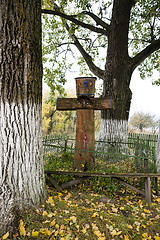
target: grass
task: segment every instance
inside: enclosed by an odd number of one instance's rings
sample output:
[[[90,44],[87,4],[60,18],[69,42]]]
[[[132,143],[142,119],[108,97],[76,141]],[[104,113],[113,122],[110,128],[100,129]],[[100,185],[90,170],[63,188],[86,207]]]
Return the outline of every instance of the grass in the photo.
[[[68,190],[64,190],[60,192],[55,189],[50,185],[48,185],[48,199],[40,205],[22,212],[19,217],[19,227],[11,239],[7,232],[2,239],[8,239],[19,240],[31,239],[70,240],[142,240],[149,239],[156,240],[160,240],[160,197],[156,196],[154,191],[152,191],[152,205],[148,206],[143,196],[137,194],[129,189],[122,186],[115,179],[107,178],[99,178],[95,177],[95,178],[85,180],[84,182]],[[50,154],[44,155],[44,164],[46,170],[51,169],[68,170],[72,169],[73,156],[67,153],[64,153],[58,156]],[[60,184],[61,184],[74,178],[70,176],[54,176],[55,180]]]
[[[22,213],[21,218],[21,225],[19,229],[12,239],[48,239],[65,240],[69,239],[80,240],[95,240],[112,239],[116,240],[123,239],[133,239],[137,240],[144,239],[160,239],[160,199],[153,194],[153,202],[150,208],[144,199],[144,198],[130,190],[122,188],[119,184],[115,190],[111,189],[109,193],[105,187],[106,183],[98,194],[96,188],[100,187],[98,178],[94,183],[88,180],[78,186],[76,186],[69,190],[65,190],[61,192],[56,191],[54,188],[48,187],[48,200],[44,202],[36,208],[27,210],[28,211]],[[118,183],[112,180],[112,184],[116,186]]]

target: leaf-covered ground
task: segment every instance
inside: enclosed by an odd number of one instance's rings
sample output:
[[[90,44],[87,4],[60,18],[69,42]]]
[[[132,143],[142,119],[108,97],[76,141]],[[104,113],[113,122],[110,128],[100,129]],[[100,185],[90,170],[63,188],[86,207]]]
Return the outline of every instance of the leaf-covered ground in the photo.
[[[147,239],[160,240],[160,197],[155,196],[153,191],[152,205],[149,207],[144,198],[132,191],[120,185],[114,180],[109,182],[101,181],[97,178],[93,180],[88,180],[81,184],[73,187],[69,190],[65,190],[61,192],[56,191],[54,188],[48,187],[48,199],[41,205],[34,209],[30,209],[21,214],[17,231],[12,238],[10,238],[9,232],[5,234],[2,239],[33,239],[68,240],[70,239],[75,240],[118,240],[122,239],[127,240],[136,240]]]

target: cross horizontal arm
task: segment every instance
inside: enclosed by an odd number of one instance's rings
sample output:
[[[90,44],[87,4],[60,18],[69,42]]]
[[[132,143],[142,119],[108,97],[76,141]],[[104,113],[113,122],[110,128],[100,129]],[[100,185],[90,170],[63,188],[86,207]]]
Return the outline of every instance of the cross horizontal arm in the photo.
[[[114,108],[113,99],[111,98],[91,98],[87,99],[71,98],[58,98],[57,101],[57,110],[69,110],[86,109],[101,110],[108,109],[112,109]]]

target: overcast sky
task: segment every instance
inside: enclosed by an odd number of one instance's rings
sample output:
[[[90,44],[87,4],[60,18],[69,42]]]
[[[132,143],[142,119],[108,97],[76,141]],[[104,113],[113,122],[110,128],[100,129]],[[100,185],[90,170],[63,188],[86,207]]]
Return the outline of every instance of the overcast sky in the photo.
[[[153,85],[151,79],[141,80],[142,79],[138,76],[137,72],[135,72],[132,77],[132,78],[130,86],[132,93],[132,99],[131,103],[130,116],[135,112],[139,112],[150,113],[157,116],[157,118],[160,118],[160,86]]]

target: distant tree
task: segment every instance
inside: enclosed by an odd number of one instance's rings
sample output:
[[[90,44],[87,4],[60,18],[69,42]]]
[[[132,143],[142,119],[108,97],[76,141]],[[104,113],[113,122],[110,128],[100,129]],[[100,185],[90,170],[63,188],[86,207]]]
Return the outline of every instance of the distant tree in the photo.
[[[56,99],[58,96],[58,92],[55,93],[55,97],[54,98],[52,94],[52,101],[49,101],[50,96],[51,98],[50,92],[49,92],[45,94],[43,98],[42,111],[42,128],[44,136],[46,134],[65,135],[74,137],[75,136],[76,116],[75,111],[57,111],[56,108]],[[67,91],[66,94],[69,97],[73,97],[74,94],[73,91]]]
[[[134,114],[131,118],[129,122],[129,124],[135,128],[139,129],[142,132],[144,128],[152,127],[155,123],[154,118],[155,117],[148,113],[142,113],[138,112]]]

